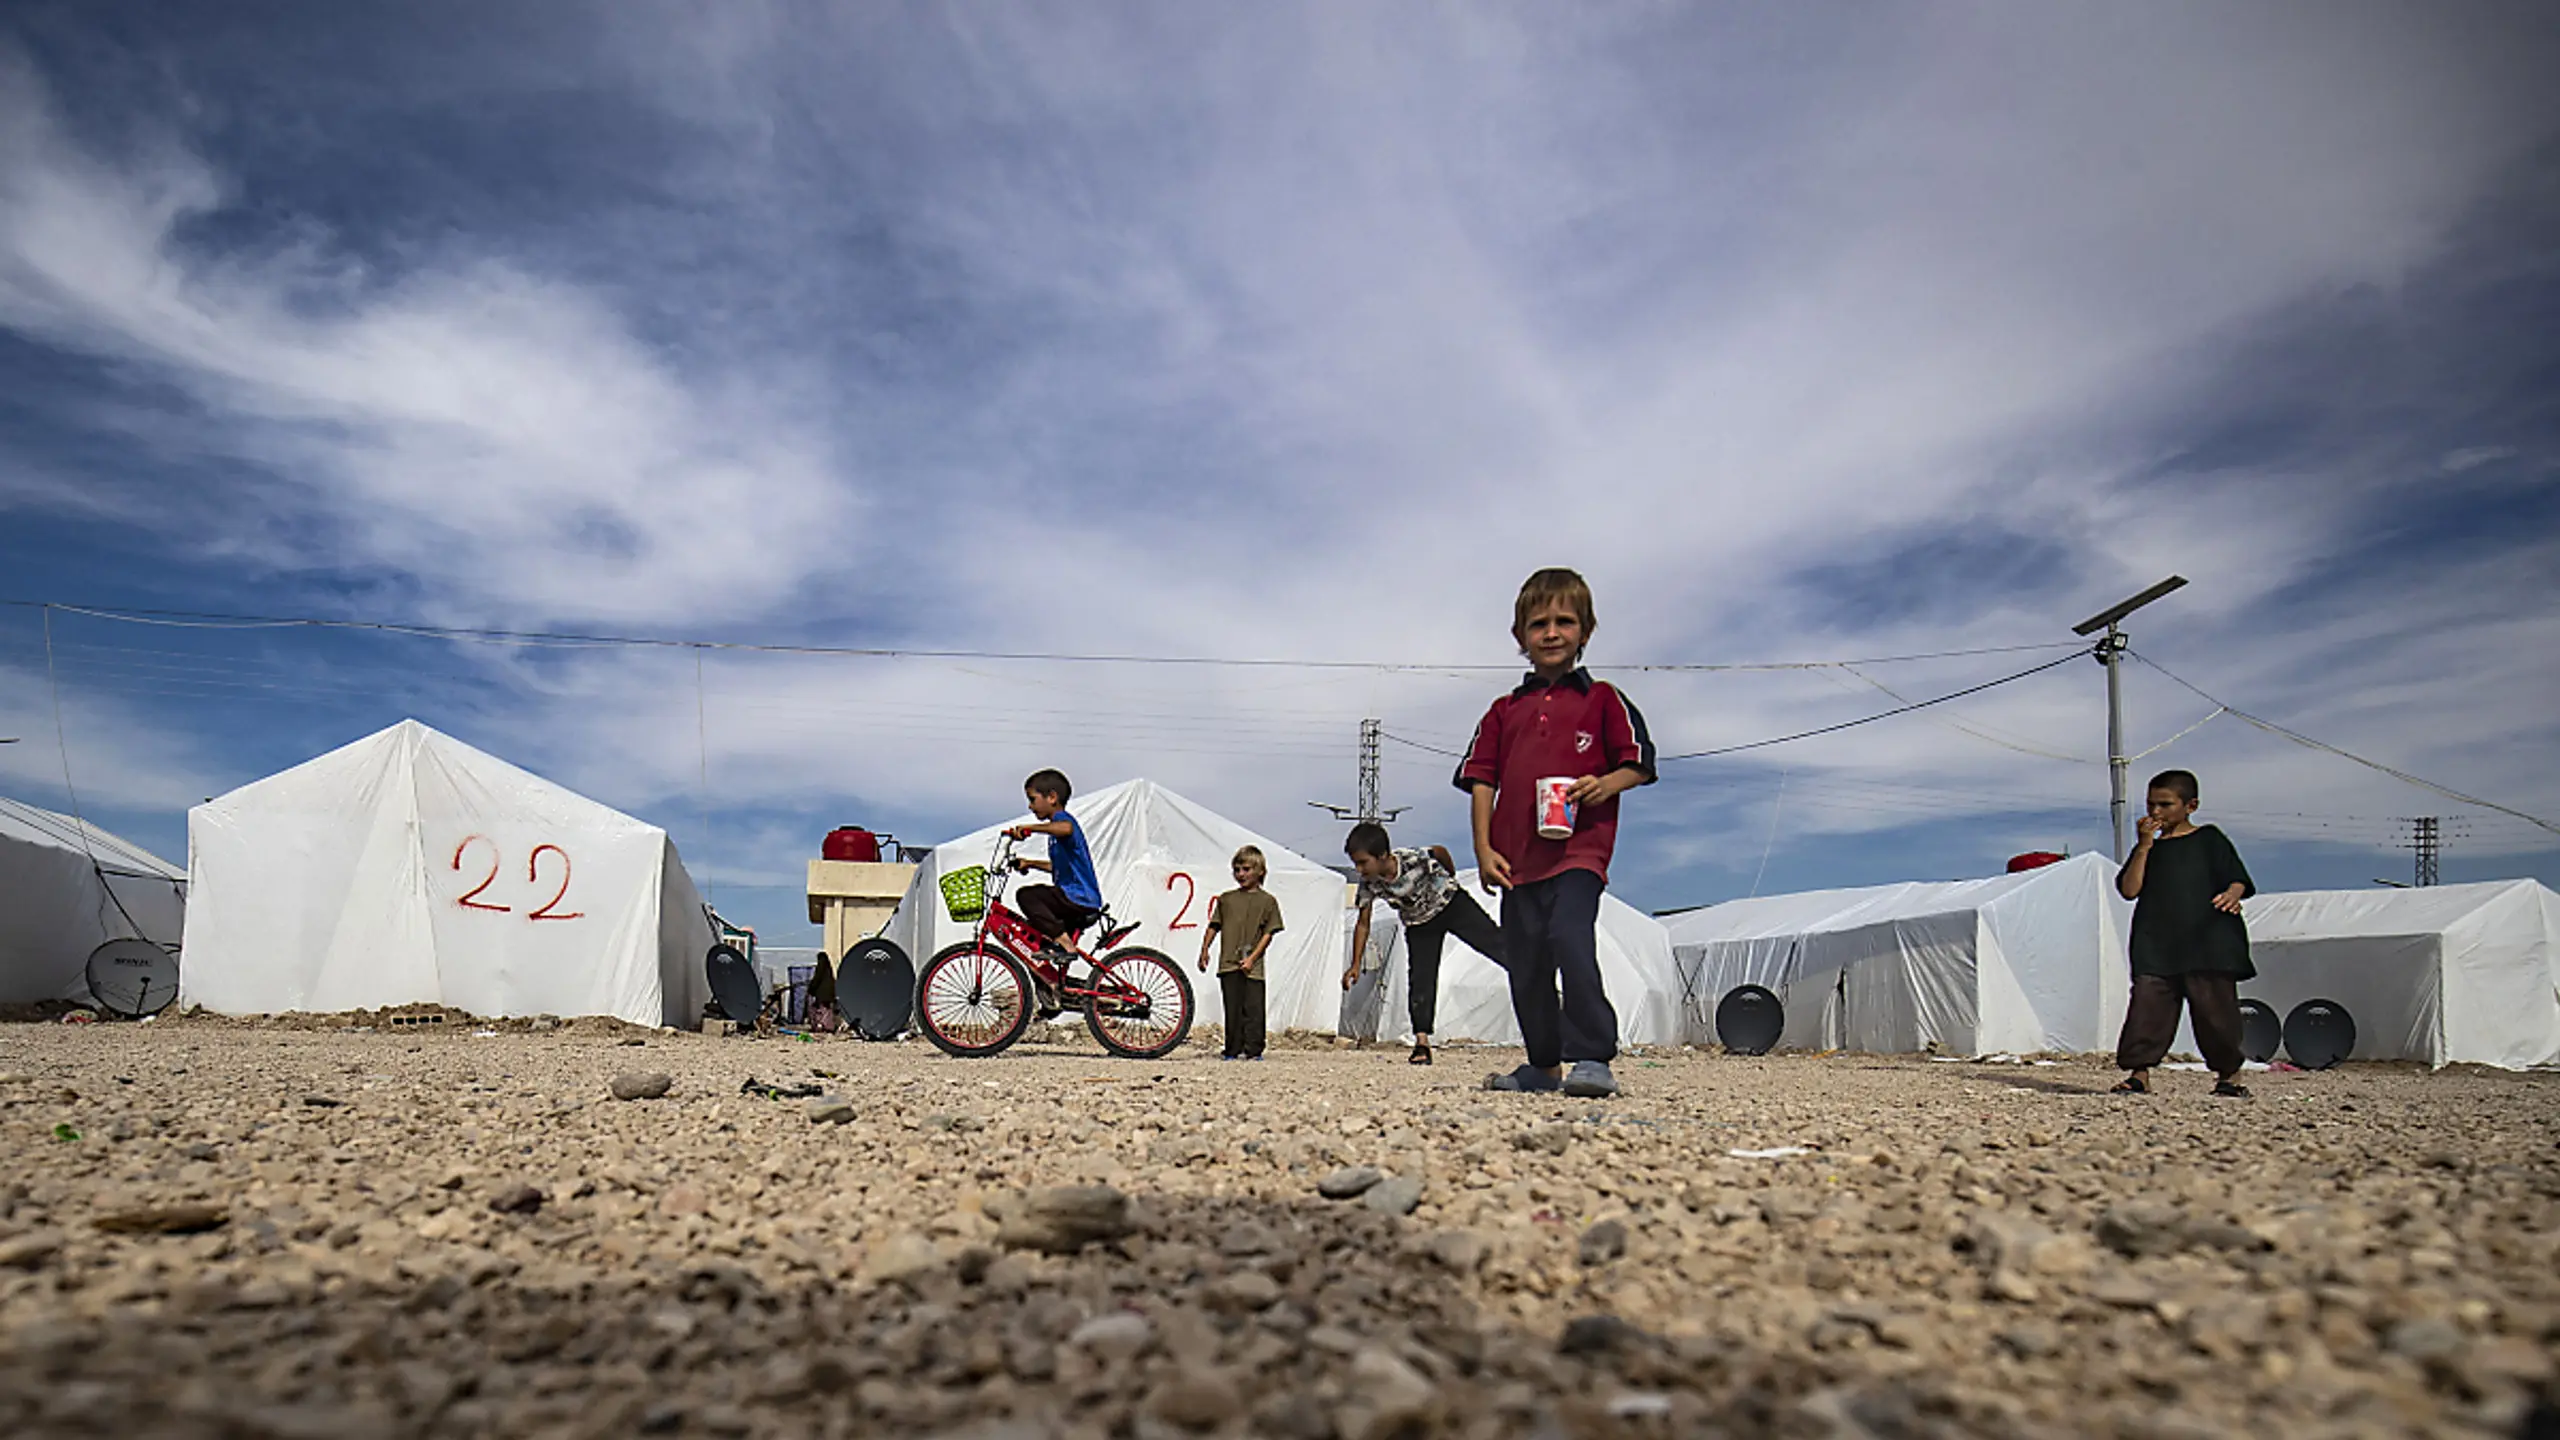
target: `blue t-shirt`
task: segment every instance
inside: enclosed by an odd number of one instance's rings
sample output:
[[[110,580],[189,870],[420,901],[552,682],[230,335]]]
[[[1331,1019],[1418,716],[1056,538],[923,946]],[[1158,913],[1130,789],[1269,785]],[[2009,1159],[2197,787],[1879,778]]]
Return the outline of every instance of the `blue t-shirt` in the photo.
[[[1054,818],[1064,821],[1070,828],[1068,836],[1049,836],[1049,855],[1054,883],[1070,902],[1089,910],[1100,910],[1104,905],[1092,856],[1081,828],[1072,815],[1062,811]]]

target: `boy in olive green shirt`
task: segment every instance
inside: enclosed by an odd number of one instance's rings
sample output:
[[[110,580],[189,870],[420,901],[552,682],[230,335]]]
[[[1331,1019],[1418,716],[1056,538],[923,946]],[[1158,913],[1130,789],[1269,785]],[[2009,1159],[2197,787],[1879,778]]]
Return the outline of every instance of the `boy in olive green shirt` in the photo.
[[[1231,863],[1238,887],[1213,899],[1202,941],[1199,969],[1208,970],[1211,937],[1223,937],[1219,973],[1224,1002],[1225,1060],[1262,1060],[1265,1043],[1265,985],[1263,961],[1272,938],[1284,928],[1279,903],[1264,887],[1268,865],[1258,847],[1248,845],[1237,851]]]

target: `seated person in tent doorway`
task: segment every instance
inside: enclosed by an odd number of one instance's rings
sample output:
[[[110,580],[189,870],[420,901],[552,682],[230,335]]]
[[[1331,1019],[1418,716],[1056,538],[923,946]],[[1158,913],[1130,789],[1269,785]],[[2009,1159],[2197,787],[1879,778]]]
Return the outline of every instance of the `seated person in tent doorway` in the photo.
[[[1210,906],[1198,967],[1207,971],[1211,938],[1223,938],[1218,975],[1224,998],[1224,1060],[1262,1060],[1266,1041],[1266,994],[1264,959],[1273,938],[1285,928],[1279,903],[1265,888],[1268,862],[1257,846],[1247,845],[1236,851],[1231,864],[1237,888],[1217,895]]]
[[[1016,856],[1012,863],[1017,871],[1042,870],[1051,874],[1054,884],[1025,886],[1014,895],[1015,907],[1028,923],[1055,943],[1089,925],[1103,913],[1103,899],[1091,852],[1081,828],[1066,806],[1073,793],[1068,777],[1054,768],[1043,768],[1024,781],[1025,798],[1035,821],[1007,827],[1004,833],[1018,841],[1034,834],[1049,837],[1047,860]],[[1043,1010],[1053,1014],[1058,1005],[1043,983]]]
[[[2236,1081],[2243,1065],[2242,1026],[2236,983],[2255,977],[2241,905],[2255,887],[2235,848],[2217,827],[2192,823],[2201,796],[2197,777],[2187,770],[2168,770],[2149,781],[2145,814],[2137,819],[2137,842],[2116,879],[2120,895],[2135,902],[2129,946],[2131,994],[2116,1060],[2126,1075],[2114,1093],[2149,1093],[2151,1070],[2166,1056],[2184,1007],[2205,1060],[2215,1075],[2214,1096],[2246,1097],[2250,1092]]]
[[[1357,910],[1351,960],[1343,981],[1346,991],[1358,983],[1369,940],[1372,902],[1383,899],[1396,908],[1407,942],[1409,1018],[1415,1041],[1409,1064],[1431,1065],[1440,961],[1444,942],[1451,935],[1506,969],[1499,926],[1456,882],[1453,859],[1446,847],[1395,848],[1384,825],[1368,820],[1352,827],[1344,848],[1360,880],[1354,903]]]

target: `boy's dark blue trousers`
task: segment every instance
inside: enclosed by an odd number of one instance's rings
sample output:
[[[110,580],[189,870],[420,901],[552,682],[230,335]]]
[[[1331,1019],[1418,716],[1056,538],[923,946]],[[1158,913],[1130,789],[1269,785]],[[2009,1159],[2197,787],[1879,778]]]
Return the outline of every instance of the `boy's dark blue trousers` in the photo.
[[[1436,1034],[1436,1007],[1443,942],[1452,935],[1497,965],[1508,969],[1501,933],[1493,919],[1463,890],[1456,892],[1435,918],[1407,928],[1409,1016],[1415,1035]]]
[[[1597,920],[1605,882],[1597,873],[1576,869],[1506,891],[1502,906],[1501,928],[1515,1014],[1530,1064],[1544,1069],[1579,1060],[1611,1061],[1616,1055],[1617,1018],[1605,992],[1597,957]]]

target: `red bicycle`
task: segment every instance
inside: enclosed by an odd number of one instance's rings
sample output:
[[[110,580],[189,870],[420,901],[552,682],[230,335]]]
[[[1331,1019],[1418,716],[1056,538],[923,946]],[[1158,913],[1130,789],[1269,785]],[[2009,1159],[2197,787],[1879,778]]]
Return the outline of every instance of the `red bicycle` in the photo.
[[[1187,977],[1170,957],[1148,946],[1113,947],[1137,926],[1112,923],[1106,908],[1095,954],[1081,948],[1078,930],[1053,943],[1001,901],[1013,873],[1014,838],[1000,835],[988,867],[958,871],[942,878],[943,900],[954,922],[975,922],[975,934],[936,953],[919,972],[916,1011],[922,1031],[936,1046],[955,1057],[978,1058],[997,1055],[1021,1038],[1035,1014],[1046,1020],[1078,1005],[1093,1036],[1114,1055],[1148,1060],[1167,1054],[1188,1038],[1194,1002]],[[1086,968],[1081,980],[1071,973],[1077,960]]]

